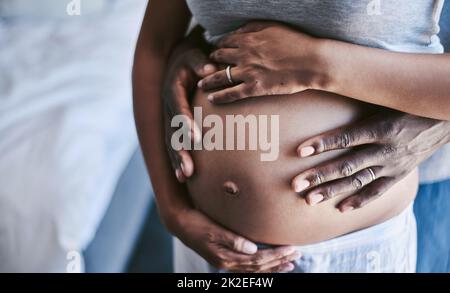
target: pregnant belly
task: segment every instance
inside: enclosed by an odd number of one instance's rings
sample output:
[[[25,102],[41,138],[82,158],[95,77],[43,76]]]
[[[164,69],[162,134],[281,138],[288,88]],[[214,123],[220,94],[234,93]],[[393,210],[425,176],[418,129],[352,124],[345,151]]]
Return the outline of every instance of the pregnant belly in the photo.
[[[189,192],[196,207],[218,223],[231,230],[256,242],[276,245],[289,244],[308,244],[332,238],[382,222],[398,214],[408,206],[415,196],[418,182],[416,170],[399,182],[380,198],[361,209],[342,214],[335,207],[345,194],[312,207],[306,204],[304,196],[291,190],[291,180],[302,171],[341,155],[344,151],[334,151],[314,157],[300,159],[296,154],[296,148],[305,139],[322,132],[351,123],[378,109],[350,99],[332,94],[316,91],[309,91],[292,95],[255,98],[226,105],[213,105],[207,101],[206,94],[198,90],[193,99],[193,107],[201,107],[203,119],[215,113],[215,122],[220,116],[223,128],[217,128],[217,124],[211,124],[212,128],[204,128],[205,142],[208,131],[215,129],[217,136],[222,138],[223,151],[218,147],[214,150],[205,144],[202,150],[196,150],[192,152],[195,165],[195,173],[188,183]],[[251,146],[251,137],[259,145],[262,133],[254,133],[253,127],[247,127],[245,132],[235,129],[234,134],[230,132],[231,125],[226,122],[230,115],[252,116],[258,123],[258,130],[267,125],[268,141],[272,143],[271,150],[258,147],[255,151]],[[276,119],[271,115],[278,115],[279,124],[275,131],[271,127]],[[244,139],[245,144],[244,149],[238,149],[238,139]],[[234,138],[234,149],[229,142],[230,138]],[[276,146],[277,142],[280,148],[277,153]]]

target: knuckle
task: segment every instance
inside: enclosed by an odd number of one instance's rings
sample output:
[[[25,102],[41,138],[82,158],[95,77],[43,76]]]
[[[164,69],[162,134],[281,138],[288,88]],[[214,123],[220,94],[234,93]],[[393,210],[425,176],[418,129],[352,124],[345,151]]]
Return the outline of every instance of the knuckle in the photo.
[[[395,146],[391,145],[387,145],[383,146],[383,147],[381,151],[384,158],[389,158],[393,156],[397,153],[397,148]]]
[[[320,170],[316,170],[310,181],[312,185],[319,185],[325,181],[325,174]]]
[[[347,177],[351,175],[352,174],[354,169],[353,164],[348,161],[346,161],[342,163],[339,169],[342,176]]]
[[[386,136],[390,136],[394,135],[397,131],[397,129],[398,127],[396,122],[391,120],[387,120],[382,122],[379,128],[379,131]]]
[[[351,135],[349,133],[345,132],[335,137],[337,138],[336,145],[337,145],[343,148],[346,148],[350,146],[353,139]]]
[[[216,73],[216,75],[215,73],[212,77],[212,81],[217,82],[219,82],[221,79],[221,75]]]
[[[211,231],[207,231],[205,235],[206,241],[209,243],[215,243],[217,238],[215,234]]]
[[[261,255],[257,255],[253,257],[252,260],[252,265],[257,266],[261,265],[263,263],[264,259],[265,258]]]
[[[330,185],[328,186],[322,190],[322,193],[325,199],[329,199],[333,198],[336,194],[336,191],[334,187],[332,186],[334,185]]]
[[[211,53],[210,57],[212,58],[210,59],[217,59],[220,55],[220,53],[221,49],[218,49]]]
[[[363,182],[360,177],[361,176],[354,176],[351,181],[353,188],[357,190],[361,189],[363,186]]]
[[[236,93],[238,92],[233,91],[229,91],[224,94],[224,98],[229,101],[237,100],[236,99],[240,96]]]

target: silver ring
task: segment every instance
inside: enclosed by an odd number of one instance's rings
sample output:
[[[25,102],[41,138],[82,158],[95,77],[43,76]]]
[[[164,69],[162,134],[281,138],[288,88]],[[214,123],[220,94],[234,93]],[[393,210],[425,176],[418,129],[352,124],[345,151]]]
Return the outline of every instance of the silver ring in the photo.
[[[369,172],[372,178],[372,181],[375,181],[376,180],[376,176],[373,170],[369,167],[369,168],[366,169],[369,171]]]
[[[233,85],[234,83],[231,73],[231,67],[229,64],[226,68],[226,72],[227,78],[229,82],[229,83]]]

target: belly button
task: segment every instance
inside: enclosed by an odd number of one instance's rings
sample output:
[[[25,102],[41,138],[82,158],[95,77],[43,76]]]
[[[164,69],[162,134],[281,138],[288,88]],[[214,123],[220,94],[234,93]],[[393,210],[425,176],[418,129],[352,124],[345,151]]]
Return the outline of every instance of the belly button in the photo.
[[[237,185],[233,182],[231,181],[227,181],[223,184],[223,188],[226,194],[233,196],[237,196],[239,193],[239,189]]]

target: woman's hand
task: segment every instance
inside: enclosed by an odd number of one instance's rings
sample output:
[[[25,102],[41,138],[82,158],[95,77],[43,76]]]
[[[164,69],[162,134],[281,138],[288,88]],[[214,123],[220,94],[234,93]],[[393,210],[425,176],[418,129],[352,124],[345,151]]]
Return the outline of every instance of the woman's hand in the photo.
[[[182,242],[195,251],[214,267],[234,272],[258,272],[262,273],[277,272],[288,272],[293,270],[294,266],[292,262],[300,257],[299,252],[292,246],[286,246],[274,248],[258,250],[256,245],[248,240],[229,231],[215,223],[198,211],[193,209],[189,209],[178,213],[176,227],[171,224],[171,230]]]
[[[327,162],[320,166],[307,170],[296,176],[292,182],[293,189],[298,193],[307,190],[306,199],[311,206],[345,193],[351,194],[338,204],[338,208],[343,212],[359,208],[379,197],[393,185],[403,178],[438,149],[450,140],[450,122],[430,119],[411,115],[395,111],[387,111],[347,127],[331,131],[306,140],[298,148],[299,157],[307,157],[320,154],[327,151],[359,147],[346,156]]]
[[[227,76],[226,70],[221,70],[202,79],[197,85],[205,91],[212,91],[207,98],[211,101],[217,103],[226,103],[250,97],[296,93],[309,89],[318,88],[327,81],[324,68],[325,64],[320,56],[320,40],[309,36],[282,24],[270,22],[252,22],[223,38],[218,45],[218,49],[211,53],[210,58],[220,64],[232,64],[231,75],[233,83],[231,84]]]

